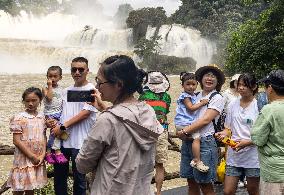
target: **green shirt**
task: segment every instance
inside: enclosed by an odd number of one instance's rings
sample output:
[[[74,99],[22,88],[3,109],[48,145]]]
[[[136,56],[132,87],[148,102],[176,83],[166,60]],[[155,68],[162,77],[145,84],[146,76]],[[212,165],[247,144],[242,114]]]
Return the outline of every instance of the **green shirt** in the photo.
[[[258,146],[258,150],[260,163],[260,174],[262,179],[267,182],[284,182],[284,101],[273,101],[273,102],[264,106],[252,129],[251,138],[254,144]]]
[[[154,109],[157,118],[160,123],[163,124],[167,123],[167,115],[169,112],[169,108],[171,103],[171,99],[169,94],[165,93],[167,92],[157,94],[149,90],[145,90],[139,97],[139,100],[146,101],[146,103],[150,105]]]

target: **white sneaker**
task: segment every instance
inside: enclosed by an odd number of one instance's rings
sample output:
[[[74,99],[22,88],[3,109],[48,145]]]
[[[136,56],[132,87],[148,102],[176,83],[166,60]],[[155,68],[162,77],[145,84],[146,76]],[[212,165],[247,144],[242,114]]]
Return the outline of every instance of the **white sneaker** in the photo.
[[[243,188],[245,186],[244,182],[240,181],[238,183],[238,187],[241,188]]]

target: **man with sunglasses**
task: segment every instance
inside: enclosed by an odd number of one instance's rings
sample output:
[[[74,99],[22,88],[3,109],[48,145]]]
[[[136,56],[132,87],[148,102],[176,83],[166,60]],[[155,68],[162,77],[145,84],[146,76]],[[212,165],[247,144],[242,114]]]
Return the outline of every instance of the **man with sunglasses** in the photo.
[[[64,89],[62,97],[63,97],[63,105],[61,117],[60,121],[61,125],[57,125],[52,131],[56,136],[60,135],[62,131],[66,131],[69,135],[68,139],[64,140],[62,146],[61,150],[65,157],[67,158],[68,162],[64,164],[54,164],[54,186],[56,195],[67,195],[67,180],[69,169],[69,161],[71,158],[72,165],[72,169],[74,182],[73,187],[73,195],[86,195],[86,180],[85,175],[78,172],[75,163],[75,159],[79,151],[82,146],[83,142],[87,137],[89,129],[91,128],[95,121],[97,111],[95,107],[85,102],[67,102],[67,90],[78,91],[85,91],[94,90],[95,86],[91,83],[87,81],[87,75],[89,71],[88,66],[88,60],[83,57],[77,57],[72,60],[71,67],[71,74],[74,81],[74,84]]]

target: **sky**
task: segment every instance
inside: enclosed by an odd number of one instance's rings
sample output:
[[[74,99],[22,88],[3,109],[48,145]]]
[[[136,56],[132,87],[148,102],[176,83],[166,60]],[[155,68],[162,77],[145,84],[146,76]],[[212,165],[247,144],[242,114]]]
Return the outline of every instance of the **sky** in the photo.
[[[160,6],[164,7],[165,11],[166,11],[168,16],[169,16],[176,11],[181,4],[181,1],[177,0],[98,0],[96,1],[103,5],[104,9],[104,14],[111,16],[114,15],[117,10],[119,5],[122,4],[129,3],[134,9],[138,9],[144,7],[156,7]]]

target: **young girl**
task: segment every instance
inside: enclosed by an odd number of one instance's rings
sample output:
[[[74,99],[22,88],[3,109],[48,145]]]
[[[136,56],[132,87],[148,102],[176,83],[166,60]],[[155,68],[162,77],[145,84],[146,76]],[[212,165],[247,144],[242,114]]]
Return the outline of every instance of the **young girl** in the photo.
[[[43,162],[44,161],[46,145],[46,137],[45,132],[46,128],[45,123],[45,119],[43,114],[39,113],[37,109],[43,97],[41,90],[37,88],[31,87],[26,89],[22,95],[22,100],[26,110],[17,114],[11,119],[10,124],[10,128],[13,135],[13,142],[15,146],[15,150],[14,157],[13,166],[8,179],[7,186],[11,187],[14,195],[21,195],[25,193],[27,195],[34,195],[34,189],[41,188],[47,183],[47,177],[45,165]]]
[[[260,172],[257,148],[251,141],[251,128],[259,113],[256,100],[253,96],[257,93],[258,89],[254,76],[247,73],[244,74],[240,75],[237,85],[238,92],[240,93],[240,98],[233,101],[229,104],[227,116],[225,122],[225,128],[231,130],[232,136],[232,140],[236,141],[237,145],[234,148],[228,147],[228,152],[226,162],[226,173],[224,187],[224,195],[230,195],[235,194],[239,178],[243,173],[247,179],[247,190],[250,195],[254,195],[259,194],[259,176]],[[229,131],[225,130],[216,134],[216,137],[220,140],[227,136]]]
[[[171,97],[167,92],[170,87],[170,83],[166,75],[161,72],[157,71],[149,71],[147,75],[143,88],[143,93],[139,96],[139,100],[145,101],[148,104],[155,110],[156,116],[158,120],[165,130],[159,137],[157,143],[155,161],[155,166],[156,172],[155,176],[156,188],[157,190],[156,195],[161,195],[162,187],[164,179],[165,170],[164,166],[167,161],[168,157],[167,153],[168,147],[168,137],[167,133],[168,125],[167,115],[170,111],[169,110],[171,102]]]
[[[44,98],[43,100],[44,104],[44,110],[45,118],[48,119],[55,119],[59,122],[62,110],[62,89],[58,84],[58,83],[62,78],[62,69],[58,66],[52,66],[48,68],[47,75],[47,87],[43,88],[43,92]],[[54,164],[57,163],[61,164],[67,162],[67,160],[63,154],[62,154],[60,149],[61,145],[61,139],[56,137],[52,134],[50,134],[49,139],[47,145],[46,161],[50,164]],[[51,149],[55,150],[55,155],[51,154]]]
[[[201,100],[200,103],[196,103],[196,94],[194,93],[197,87],[198,83],[194,74],[190,73],[182,72],[180,75],[180,79],[182,82],[182,86],[184,90],[179,97],[177,101],[178,106],[176,110],[176,115],[174,120],[176,127],[177,131],[183,130],[182,129],[186,126],[191,125],[191,124],[195,119],[195,111],[197,110],[208,103],[208,99]],[[192,144],[192,151],[194,158],[191,162],[190,165],[198,170],[202,172],[207,172],[210,168],[204,164],[200,159],[200,136],[199,132],[197,132],[192,134],[192,137],[194,140]]]

